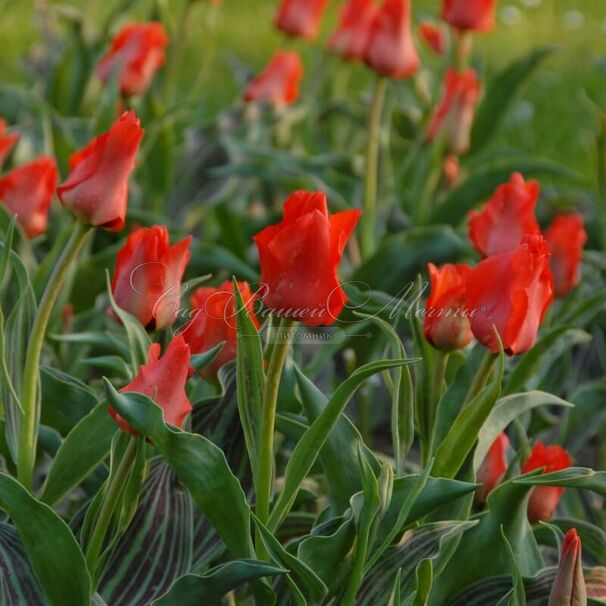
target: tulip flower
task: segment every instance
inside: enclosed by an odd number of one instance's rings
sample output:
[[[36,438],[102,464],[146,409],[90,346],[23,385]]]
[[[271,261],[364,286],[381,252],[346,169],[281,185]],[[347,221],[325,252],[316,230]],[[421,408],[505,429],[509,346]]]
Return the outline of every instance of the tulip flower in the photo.
[[[494,331],[496,327],[506,353],[511,356],[527,352],[534,345],[540,324],[553,299],[552,275],[549,266],[549,251],[545,241],[541,235],[531,235],[525,237],[521,245],[509,252],[492,256],[480,262],[472,271],[468,281],[467,294],[467,308],[470,315],[472,332],[477,339],[494,353],[498,352],[498,341]]]
[[[482,503],[486,502],[487,496],[499,483],[508,469],[508,463],[506,454],[510,444],[506,434],[502,432],[494,442],[488,452],[477,473],[477,481],[483,485],[477,491],[477,500]]]
[[[481,32],[488,31],[494,28],[495,20],[496,0],[443,0],[442,9],[442,19],[456,29],[460,31],[472,31]]]
[[[540,184],[536,181],[525,182],[523,176],[519,173],[514,173],[509,182],[498,187],[490,200],[481,211],[471,211],[469,217],[469,237],[473,246],[481,255],[486,257],[511,251],[520,245],[526,235],[535,234],[540,234],[540,228],[535,216],[535,209],[540,193]]]
[[[173,337],[164,353],[161,357],[161,347],[156,342],[149,347],[147,364],[141,366],[136,377],[119,391],[126,393],[135,392],[146,395],[152,399],[162,408],[165,422],[176,427],[182,427],[185,419],[192,409],[192,405],[186,394],[185,387],[189,372],[190,348],[181,335]],[[109,412],[121,429],[137,436],[137,431],[110,406]]]
[[[568,531],[563,541],[558,569],[550,595],[548,606],[585,606],[587,602],[587,592],[582,565],[582,549],[581,540],[575,528]]]
[[[127,207],[128,187],[128,178],[134,169],[136,156],[144,132],[140,127],[140,122],[133,111],[127,111],[117,120],[108,131],[91,141],[87,146],[70,157],[70,172],[66,181],[57,188],[57,193],[63,205],[85,224],[104,227],[110,231],[120,231],[124,227]]]
[[[290,51],[277,51],[266,69],[253,79],[248,85],[244,94],[244,101],[249,102],[262,102],[271,104],[278,107],[291,104],[296,101],[299,95],[299,84],[303,74],[303,64],[298,54]]]
[[[224,342],[222,349],[212,363],[202,371],[202,376],[209,378],[215,378],[219,368],[236,358],[237,341],[236,318],[237,309],[232,281],[227,281],[216,288],[210,287],[198,288],[191,297],[192,307],[192,317],[186,324],[183,336],[193,354],[201,353],[211,349],[220,343]],[[238,282],[238,287],[249,314],[256,327],[260,328],[260,324],[255,315],[253,306],[254,298],[247,282]]]
[[[278,224],[267,227],[253,238],[259,250],[261,268],[262,300],[281,317],[297,319],[308,326],[330,325],[336,320],[347,300],[337,277],[337,269],[347,242],[357,223],[361,213],[357,210],[348,210],[329,216],[325,193],[299,191],[292,194],[284,203],[284,219]]]
[[[461,155],[468,151],[470,144],[470,134],[481,89],[481,84],[474,70],[470,68],[461,73],[454,70],[446,71],[443,97],[432,117],[426,136],[428,142],[435,140],[440,134],[445,137],[449,151],[454,154]]]
[[[169,40],[162,24],[155,22],[149,23],[134,23],[123,27],[113,40],[110,50],[102,57],[97,66],[97,75],[105,84],[116,74],[122,95],[136,95],[144,93],[150,86],[155,73],[166,62],[166,54],[165,50]]]
[[[0,203],[4,204],[11,215],[16,215],[19,223],[29,238],[33,238],[42,234],[46,231],[48,213],[54,193],[57,179],[57,169],[53,158],[42,156],[35,160],[12,170],[0,179]]]
[[[401,79],[413,75],[419,66],[420,62],[414,43],[411,29],[410,0],[385,0],[375,16],[372,26],[364,58],[366,64],[380,75],[396,79]]]
[[[529,457],[522,467],[521,472],[525,474],[538,469],[544,468],[544,473],[551,473],[572,467],[572,460],[570,456],[564,449],[557,445],[545,446],[540,440],[535,445]],[[528,506],[528,516],[531,522],[548,521],[553,515],[565,489],[561,487],[543,486],[538,486],[533,489]]]
[[[322,17],[328,4],[328,0],[282,0],[275,21],[276,27],[284,33],[290,36],[303,38],[307,40],[313,40],[318,34]]]
[[[368,45],[371,29],[377,9],[374,0],[348,0],[341,9],[339,22],[329,41],[329,48],[344,58],[350,60],[362,60]]]
[[[580,279],[580,267],[583,248],[588,238],[584,226],[583,216],[577,214],[570,214],[556,216],[545,232],[545,238],[551,251],[551,268],[554,279],[556,296],[562,297],[568,294],[578,283]]]
[[[427,299],[424,318],[424,333],[427,340],[435,347],[443,351],[451,351],[466,347],[473,337],[470,326],[470,322],[465,308],[467,281],[471,272],[471,268],[465,265],[446,264],[441,269],[430,263],[429,270],[431,285],[430,295]]]
[[[18,133],[6,133],[6,122],[0,117],[0,171],[4,162],[11,150],[19,139]]]
[[[434,53],[441,56],[447,51],[448,39],[447,33],[440,25],[426,21],[421,23],[418,28],[420,38]]]
[[[125,244],[118,253],[112,284],[112,294],[117,305],[137,318],[142,325],[150,329],[163,329],[174,323],[181,296],[181,280],[191,256],[189,249],[192,237],[188,236],[171,247],[167,227],[155,225],[150,228],[139,228],[129,235]]]

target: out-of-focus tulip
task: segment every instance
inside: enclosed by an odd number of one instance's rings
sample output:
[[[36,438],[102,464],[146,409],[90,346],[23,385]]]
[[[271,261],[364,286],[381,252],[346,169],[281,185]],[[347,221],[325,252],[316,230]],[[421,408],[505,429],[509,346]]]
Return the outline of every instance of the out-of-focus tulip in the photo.
[[[189,248],[191,235],[171,247],[167,227],[154,225],[150,228],[140,228],[130,234],[125,245],[118,252],[112,286],[112,292],[117,305],[137,318],[144,327],[162,329],[172,325],[176,318],[176,312],[179,307],[181,291],[181,281],[191,255]]]
[[[284,218],[280,223],[267,227],[253,238],[259,250],[261,268],[262,298],[265,304],[280,316],[298,320],[309,326],[331,325],[338,317],[347,300],[337,277],[337,269],[347,242],[357,223],[361,213],[357,210],[347,210],[328,216],[326,194],[320,192],[296,191],[284,203]]]
[[[70,172],[66,181],[57,188],[57,193],[63,205],[85,224],[103,227],[111,231],[120,231],[124,227],[127,208],[128,190],[128,179],[135,166],[136,155],[144,132],[133,110],[124,113],[107,132],[93,139],[87,146],[70,157]]]
[[[124,26],[113,40],[110,50],[102,57],[97,66],[97,74],[104,83],[108,82],[115,72],[123,95],[136,95],[144,93],[149,87],[156,72],[166,62],[166,47],[169,40],[162,24],[157,22],[150,23],[135,23]]]
[[[488,257],[493,255],[511,251],[520,245],[526,235],[540,234],[540,229],[535,214],[535,209],[540,193],[540,185],[536,180],[525,182],[523,176],[519,173],[514,173],[509,182],[498,187],[490,200],[481,211],[471,211],[469,217],[469,237],[475,249],[483,256]]]
[[[53,158],[42,156],[30,163],[17,167],[0,179],[0,203],[4,204],[11,215],[17,215],[17,219],[29,238],[33,238],[44,233],[47,226],[48,213],[54,193],[57,179],[57,169]]]
[[[576,529],[570,529],[567,533],[562,544],[559,566],[549,599],[549,606],[586,606],[588,598],[582,564],[582,549],[581,540],[577,533]]]
[[[432,51],[438,55],[442,55],[446,52],[448,43],[448,35],[446,30],[441,25],[426,21],[421,23],[418,28],[420,38]]]
[[[496,0],[443,0],[442,11],[442,19],[461,32],[468,30],[479,32],[489,31],[494,28],[495,20]]]
[[[6,122],[0,117],[0,169],[1,170],[4,162],[11,150],[17,142],[19,138],[18,133],[6,133]]]
[[[572,460],[567,451],[556,445],[546,446],[541,442],[536,442],[530,456],[522,467],[521,472],[525,474],[538,469],[544,468],[544,473],[551,473],[572,467]],[[548,521],[553,515],[565,489],[561,487],[545,486],[538,486],[533,489],[528,506],[528,515],[531,522]]]
[[[551,268],[554,280],[556,295],[560,297],[567,295],[578,283],[580,279],[580,268],[583,248],[588,238],[584,226],[583,216],[577,214],[557,215],[545,232],[545,237],[551,251]]]
[[[362,60],[368,45],[371,29],[377,9],[374,0],[348,0],[341,9],[339,22],[329,41],[329,48],[347,60]]]
[[[535,343],[540,324],[553,299],[552,275],[549,266],[549,250],[542,235],[528,235],[524,239],[521,245],[511,251],[486,258],[474,268],[468,281],[467,294],[467,307],[470,315],[473,334],[480,342],[494,353],[498,352],[498,341],[494,331],[495,326],[502,341],[505,352],[509,355],[516,355],[528,351]]]
[[[284,33],[290,36],[303,38],[307,40],[313,40],[318,34],[322,18],[329,0],[282,0],[275,21],[276,27]]]
[[[499,483],[508,469],[508,463],[506,454],[510,444],[506,434],[502,432],[492,445],[489,450],[477,473],[477,481],[483,485],[477,490],[477,500],[482,503],[486,502],[487,496]]]

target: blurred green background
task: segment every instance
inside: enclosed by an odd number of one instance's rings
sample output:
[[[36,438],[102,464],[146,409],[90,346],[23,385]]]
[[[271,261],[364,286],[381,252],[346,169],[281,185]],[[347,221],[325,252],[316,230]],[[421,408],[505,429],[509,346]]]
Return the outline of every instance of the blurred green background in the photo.
[[[510,61],[541,45],[554,45],[559,49],[531,79],[500,127],[495,145],[516,147],[533,154],[552,159],[579,171],[589,179],[594,174],[596,118],[591,101],[606,110],[606,0],[518,0],[507,2],[500,0],[497,30],[477,38],[476,61],[485,76],[490,77]],[[339,2],[332,0],[321,38],[313,44],[287,41],[272,28],[272,20],[278,0],[225,0],[218,8],[203,0],[192,4],[187,21],[189,34],[176,78],[183,90],[190,90],[193,81],[206,115],[211,115],[237,99],[241,86],[235,67],[245,64],[256,70],[264,65],[274,49],[287,45],[296,46],[305,57],[307,86],[312,84],[314,72],[326,60],[320,48],[330,31]],[[0,82],[27,85],[31,78],[28,60],[45,51],[41,42],[47,23],[44,12],[76,7],[84,13],[92,24],[102,23],[105,17],[125,4],[132,5],[123,12],[123,20],[147,19],[159,10],[170,31],[176,32],[186,0],[143,0],[127,2],[123,0],[86,0],[59,2],[47,0],[0,0]],[[437,0],[412,0],[416,20],[434,17],[440,12]],[[368,74],[363,66],[355,66],[353,84],[364,82]],[[437,61],[426,54],[434,67]]]

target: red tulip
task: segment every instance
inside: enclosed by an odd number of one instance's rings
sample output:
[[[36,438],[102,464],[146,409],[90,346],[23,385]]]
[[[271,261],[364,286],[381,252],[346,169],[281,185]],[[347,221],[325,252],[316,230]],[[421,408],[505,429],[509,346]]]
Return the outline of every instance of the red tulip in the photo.
[[[171,247],[167,227],[155,225],[150,228],[140,228],[129,235],[126,243],[118,252],[112,286],[112,292],[117,305],[137,318],[144,327],[162,329],[172,325],[176,318],[176,311],[179,306],[181,291],[181,281],[191,255],[189,249],[191,235]]]
[[[373,22],[369,39],[364,58],[367,65],[383,76],[398,79],[408,77],[414,74],[419,66],[420,62],[415,46],[411,30],[410,0],[384,0],[383,5],[378,11]]]
[[[431,285],[431,291],[426,303],[424,319],[424,333],[427,340],[435,347],[440,350],[449,351],[466,347],[473,337],[470,326],[470,322],[465,307],[467,281],[471,272],[471,268],[465,265],[458,265],[446,264],[440,269],[430,262],[429,269]]]
[[[117,76],[122,94],[127,95],[136,95],[144,93],[149,87],[156,72],[165,62],[166,58],[165,49],[169,40],[162,24],[157,22],[149,23],[136,23],[124,26],[113,40],[110,50],[102,57],[97,66],[97,74],[104,83],[108,82],[115,73]]]
[[[209,287],[197,289],[192,296],[192,318],[186,325],[183,335],[193,354],[207,351],[224,341],[223,347],[211,364],[203,370],[202,375],[206,377],[216,377],[218,369],[236,357],[237,342],[236,319],[236,303],[232,281],[226,281],[217,288]],[[254,313],[254,298],[247,282],[238,282],[238,287],[249,314],[256,327],[261,327]]]
[[[449,151],[455,154],[460,155],[468,151],[470,144],[470,136],[477,104],[481,89],[481,83],[473,69],[471,68],[461,73],[451,69],[446,72],[443,97],[434,113],[427,132],[426,138],[430,143],[439,135],[443,134],[446,139]]]
[[[467,30],[478,31],[476,32],[488,31],[494,28],[495,18],[496,0],[443,0],[442,13],[442,19],[458,30],[462,31]]]
[[[481,255],[486,257],[510,251],[518,247],[526,235],[540,233],[540,228],[535,216],[535,208],[540,192],[540,187],[538,181],[529,181],[525,183],[523,176],[519,173],[514,173],[509,182],[498,187],[490,200],[480,212],[472,211],[469,216],[469,237],[474,247]]]
[[[57,188],[57,193],[64,206],[74,213],[82,222],[95,226],[101,226],[111,231],[119,231],[124,227],[127,207],[128,187],[128,178],[134,168],[136,155],[144,132],[140,127],[140,123],[133,110],[124,113],[107,132],[92,140],[87,146],[70,157],[70,172],[66,181]]]
[[[345,59],[352,60],[362,60],[368,45],[371,29],[377,9],[374,0],[348,0],[341,9],[339,23],[329,41],[329,47]]]
[[[471,319],[471,326],[474,336],[494,353],[498,352],[498,343],[494,330],[495,326],[502,341],[505,352],[509,355],[521,354],[527,351],[534,345],[540,324],[553,299],[552,277],[549,267],[549,251],[545,241],[541,235],[531,235],[525,237],[521,245],[509,252],[492,256],[480,262],[473,270],[468,281],[467,294],[467,306]]]
[[[549,606],[586,606],[588,598],[582,564],[582,549],[581,540],[575,528],[568,531],[562,544],[559,566],[549,599]]]
[[[13,147],[19,139],[18,133],[6,133],[6,122],[0,117],[0,170],[2,169],[2,165]]]
[[[357,223],[361,212],[357,210],[350,210],[328,215],[326,195],[321,192],[296,191],[284,203],[284,219],[279,224],[267,227],[253,238],[259,250],[261,269],[261,281],[265,290],[261,297],[266,305],[276,311],[279,316],[297,319],[309,326],[333,324],[347,301],[337,277],[337,269],[347,242]]]
[[[162,408],[165,422],[176,427],[182,427],[185,419],[192,409],[192,405],[186,394],[185,387],[189,372],[190,351],[182,336],[175,336],[170,342],[164,354],[160,357],[161,347],[156,342],[149,347],[148,363],[141,366],[137,375],[131,382],[119,391],[126,393],[136,392],[146,395]],[[137,431],[110,406],[109,411],[111,415],[122,430],[137,435]]]
[[[502,432],[492,445],[489,450],[477,473],[477,481],[483,485],[478,489],[477,494],[478,501],[482,503],[486,502],[487,497],[492,490],[498,485],[508,468],[508,463],[506,454],[510,444],[506,434]]]
[[[289,105],[296,101],[299,95],[299,84],[303,74],[303,64],[298,54],[290,51],[277,51],[266,69],[253,79],[248,85],[244,94],[244,101],[249,102],[264,102],[278,106]]]
[[[565,296],[577,285],[580,279],[580,267],[583,248],[588,239],[584,226],[583,218],[580,214],[557,215],[544,234],[551,253],[551,268],[554,279],[556,296]]]
[[[443,55],[447,49],[448,41],[447,32],[439,25],[426,21],[419,24],[419,35],[425,44],[438,55]]]
[[[321,20],[329,0],[282,0],[275,21],[276,27],[284,33],[291,36],[303,38],[307,40],[313,40],[318,34]]]
[[[17,215],[18,221],[29,238],[33,238],[45,232],[47,225],[47,216],[55,189],[57,178],[57,169],[53,158],[42,156],[35,160],[12,170],[0,179],[0,200],[7,208],[10,214]]]
[[[521,472],[525,474],[538,469],[544,468],[544,473],[550,473],[566,469],[572,466],[572,460],[570,456],[564,449],[557,445],[547,446],[539,441],[535,445],[529,457],[522,467]],[[545,486],[538,486],[533,489],[528,507],[528,515],[531,522],[548,521],[553,515],[565,489],[561,487]]]

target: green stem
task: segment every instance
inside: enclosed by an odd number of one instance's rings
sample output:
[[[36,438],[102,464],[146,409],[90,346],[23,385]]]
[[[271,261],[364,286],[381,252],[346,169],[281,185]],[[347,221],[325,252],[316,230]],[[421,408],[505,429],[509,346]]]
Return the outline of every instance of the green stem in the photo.
[[[274,468],[274,429],[278,394],[282,372],[290,344],[290,336],[283,334],[289,332],[294,322],[287,318],[282,318],[279,327],[273,335],[276,341],[273,347],[267,372],[260,426],[259,463],[256,486],[256,514],[262,523],[266,523],[269,517]],[[261,541],[257,539],[257,553],[260,558],[263,551]]]
[[[602,250],[606,252],[606,116],[602,118],[601,128],[597,142],[597,162],[598,192],[600,203],[600,223],[602,230]]]
[[[78,256],[91,229],[76,221],[72,234],[47,283],[39,305],[30,336],[27,351],[23,379],[23,389],[21,401],[23,412],[19,430],[19,442],[17,466],[19,480],[24,487],[31,491],[37,439],[37,431],[39,419],[39,369],[42,350],[47,327],[58,296],[62,289],[70,269]]]
[[[375,248],[376,215],[377,199],[380,143],[382,115],[388,82],[387,78],[382,77],[377,80],[369,118],[365,181],[363,209],[360,228],[362,257],[366,259],[374,252]]]
[[[437,408],[442,395],[448,361],[450,353],[438,350],[436,354],[432,380],[429,386],[428,419],[427,423],[428,435],[430,441],[433,434],[434,426],[437,413]]]
[[[497,354],[494,354],[488,351],[485,356],[473,379],[465,400],[465,405],[469,404],[480,392],[486,384],[492,371],[493,366],[497,359]]]
[[[367,384],[360,389],[358,403],[358,428],[365,444],[372,448],[373,425],[372,410],[372,397],[373,389],[372,382],[368,380]]]
[[[86,550],[86,558],[87,566],[91,576],[95,577],[95,569],[105,538],[110,522],[115,510],[121,493],[124,488],[136,457],[139,443],[138,438],[133,436],[129,441],[123,456],[114,474],[110,476],[101,507],[92,532],[91,537]]]
[[[468,67],[473,47],[473,36],[471,32],[467,31],[458,34],[456,41],[455,56],[455,66],[458,71],[463,71]]]

